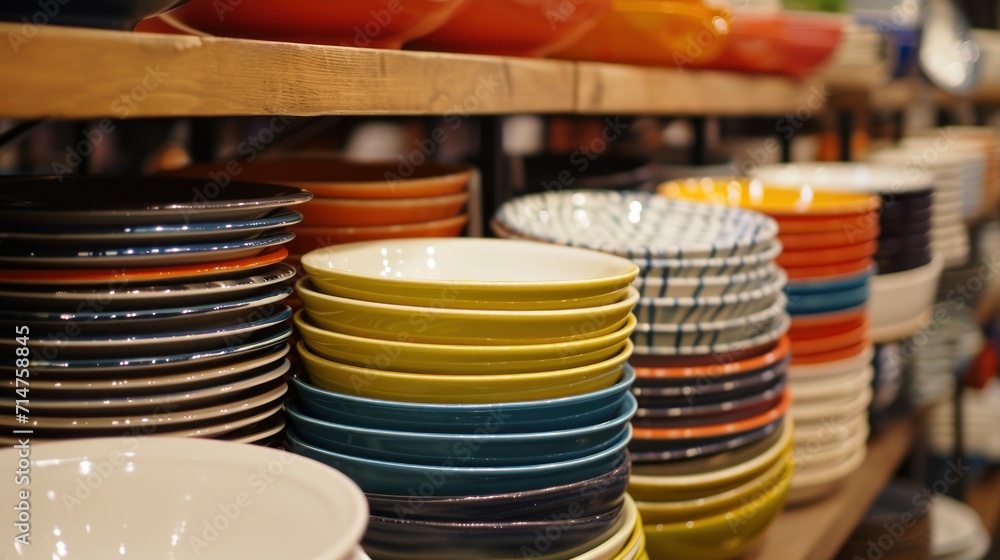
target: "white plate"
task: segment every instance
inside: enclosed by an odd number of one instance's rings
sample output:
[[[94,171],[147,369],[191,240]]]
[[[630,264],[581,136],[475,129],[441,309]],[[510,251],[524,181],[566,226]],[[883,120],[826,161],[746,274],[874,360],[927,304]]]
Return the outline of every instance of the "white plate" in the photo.
[[[762,214],[745,210],[674,200],[651,193],[577,190],[525,195],[507,202],[498,210],[495,219],[516,234],[550,242],[596,249],[628,257],[653,258],[712,258],[755,253],[776,237],[778,229],[775,220]]]
[[[844,398],[832,399],[825,401],[815,401],[801,404],[797,406],[793,402],[791,414],[797,423],[818,423],[828,420],[835,420],[853,417],[867,409],[873,397],[873,391],[871,387],[865,387],[862,391]]]
[[[257,443],[272,437],[280,433],[286,426],[286,421],[283,413],[277,412],[264,419],[247,426],[224,434],[217,438],[218,439],[242,443]]]
[[[722,312],[718,315],[733,317],[727,319],[706,323],[638,323],[632,337],[634,341],[639,340],[648,347],[672,346],[676,348],[688,347],[713,346],[735,343],[769,330],[786,315],[785,308],[786,304],[785,297],[780,293],[773,299],[769,299],[771,305],[761,310],[745,315],[738,311]],[[654,315],[653,310],[639,308],[640,317]],[[753,311],[758,305],[749,306],[745,306],[745,312]]]
[[[799,377],[791,376],[789,380],[793,402],[793,410],[796,402],[806,406],[816,401],[838,400],[860,392],[871,384],[874,374],[874,370],[870,365],[844,375]]]
[[[634,285],[639,291],[642,298],[677,298],[718,297],[730,294],[755,290],[763,287],[777,272],[775,264],[732,275],[694,277],[694,278],[670,276],[666,278],[646,275],[638,278]]]
[[[783,270],[778,269],[776,274],[770,278],[767,283],[760,288],[718,296],[708,296],[693,298],[641,298],[633,311],[640,323],[665,325],[676,325],[715,324],[720,322],[745,318],[772,308],[780,300],[784,301],[783,290],[787,284],[787,277]],[[714,330],[720,327],[706,327]]]
[[[859,468],[867,455],[867,446],[861,446],[852,454],[843,461],[823,469],[819,469],[805,473],[795,472],[792,477],[791,485],[795,493],[788,496],[791,503],[796,503],[816,497],[816,493],[823,496],[831,485],[837,484]]]
[[[364,494],[347,476],[308,458],[269,448],[228,442],[166,438],[111,438],[32,446],[31,490],[31,545],[15,545],[16,528],[8,522],[0,554],[5,559],[72,558],[172,558],[176,560],[215,559],[290,558],[301,560],[339,560],[351,557],[364,534],[369,512]],[[14,475],[4,478],[0,488],[11,497],[28,488],[15,482]],[[17,449],[0,450],[0,463],[17,464]],[[297,535],[290,539],[275,538],[276,534]],[[65,497],[86,496],[67,503]],[[81,483],[88,493],[79,490]]]
[[[964,503],[949,497],[937,495],[934,499],[929,513],[931,525],[931,541],[932,553],[935,558],[953,555],[969,551],[974,548],[980,535],[986,531],[982,521],[976,511]]]
[[[800,377],[823,376],[830,376],[853,373],[870,364],[874,355],[874,347],[868,346],[864,351],[854,356],[846,358],[841,360],[823,363],[804,365],[790,365],[788,372],[790,378]]]
[[[814,164],[776,164],[759,166],[754,169],[753,176],[771,185],[800,188],[806,184],[819,188],[852,192],[887,194],[899,194],[933,189],[934,179],[932,174],[915,172],[901,172],[901,168],[887,165],[871,165],[851,163],[816,163]]]
[[[0,298],[17,304],[17,308],[28,309],[69,311],[73,312],[104,311],[119,309],[143,309],[175,307],[233,300],[243,297],[249,293],[275,287],[294,278],[296,274],[295,268],[287,264],[279,263],[261,269],[211,281],[179,284],[175,283],[134,284],[123,281],[95,287],[54,287],[35,289],[28,286],[0,287]]]
[[[915,269],[897,273],[878,275],[870,280],[871,293],[869,310],[873,333],[884,330],[901,325],[908,325],[922,317],[934,303],[941,272],[944,266],[944,259],[936,255],[929,264]],[[899,338],[907,336],[914,331],[910,331]]]

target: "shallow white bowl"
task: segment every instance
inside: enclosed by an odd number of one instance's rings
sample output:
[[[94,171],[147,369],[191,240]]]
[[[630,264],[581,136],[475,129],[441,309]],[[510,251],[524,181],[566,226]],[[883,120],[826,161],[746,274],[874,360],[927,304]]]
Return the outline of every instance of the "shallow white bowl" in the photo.
[[[918,320],[933,305],[937,291],[940,275],[944,265],[944,259],[936,255],[930,263],[922,267],[902,272],[875,276],[870,281],[871,296],[869,302],[870,319],[873,331],[888,329],[894,326]],[[917,330],[918,326],[908,333],[903,333],[900,338],[904,338]]]
[[[789,378],[820,376],[830,376],[853,373],[871,363],[872,358],[874,354],[874,347],[868,346],[865,351],[853,356],[840,360],[816,364],[800,365],[790,365],[788,371]]]
[[[754,177],[771,186],[792,186],[799,188],[807,184],[814,188],[852,192],[860,192],[887,195],[921,191],[933,188],[935,179],[933,175],[892,165],[873,165],[850,163],[814,163],[810,164],[778,164],[759,166],[753,172]]]
[[[300,560],[350,560],[367,526],[368,508],[363,492],[345,475],[307,458],[268,448],[227,442],[165,438],[116,438],[34,445],[31,449],[31,486],[16,485],[14,476],[4,477],[0,487],[13,500],[21,490],[30,490],[31,546],[15,545],[13,524],[7,523],[0,555],[5,558],[171,558],[175,560],[229,560],[237,558],[294,558]],[[17,465],[17,449],[0,450],[0,463]]]
[[[835,375],[819,377],[791,377],[789,381],[794,407],[794,403],[798,403],[802,406],[807,406],[812,402],[842,399],[861,392],[870,385],[874,375],[874,368],[870,365],[844,375]]]

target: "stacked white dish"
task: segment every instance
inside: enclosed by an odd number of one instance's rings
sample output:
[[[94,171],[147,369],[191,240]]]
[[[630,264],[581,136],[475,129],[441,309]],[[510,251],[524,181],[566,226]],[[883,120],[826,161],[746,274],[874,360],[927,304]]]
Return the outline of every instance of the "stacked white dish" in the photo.
[[[931,560],[981,560],[988,555],[992,543],[991,537],[978,513],[967,504],[946,496],[938,495],[933,500],[929,514],[931,525]]]
[[[964,423],[963,428],[964,450],[965,456],[988,460],[992,463],[1000,463],[1000,438],[996,438],[996,430],[1000,423],[1000,383],[995,380],[981,390],[965,389],[962,394]],[[937,455],[948,457],[953,455],[955,441],[954,406],[952,400],[939,403],[932,409],[928,419],[930,448]]]
[[[933,404],[941,402],[953,396],[958,377],[963,374],[970,363],[983,349],[985,341],[974,314],[969,308],[956,308],[952,302],[942,302],[935,306],[933,317],[933,332],[928,328],[926,344],[913,344],[916,349],[912,369],[913,374],[912,397],[917,404]]]

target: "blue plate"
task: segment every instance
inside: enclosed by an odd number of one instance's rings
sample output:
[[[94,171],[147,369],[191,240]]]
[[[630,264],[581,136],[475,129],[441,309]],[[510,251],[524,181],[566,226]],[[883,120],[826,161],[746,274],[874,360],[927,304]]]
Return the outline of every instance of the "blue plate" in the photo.
[[[298,376],[292,378],[297,404],[303,413],[314,418],[331,422],[375,429],[396,430],[402,425],[411,430],[432,433],[473,433],[487,423],[503,421],[497,433],[521,433],[570,429],[598,424],[614,418],[630,387],[635,380],[635,370],[626,364],[623,376],[615,385],[595,392],[556,399],[522,402],[487,404],[440,404],[385,401],[338,393],[317,388]]]
[[[372,459],[428,465],[438,465],[450,458],[470,467],[485,466],[510,466],[549,463],[571,460],[600,452],[619,438],[638,407],[635,398],[626,393],[626,401],[619,407],[617,417],[600,424],[567,430],[511,434],[496,433],[502,424],[502,420],[490,422],[481,426],[477,433],[454,433],[450,434],[403,431],[410,428],[409,424],[400,424],[397,430],[377,430],[321,421],[305,416],[292,403],[287,406],[290,425],[303,441],[330,451]]]
[[[201,351],[133,358],[105,357],[74,359],[44,359],[33,353],[29,368],[32,373],[50,371],[65,373],[77,372],[89,375],[123,375],[151,371],[175,371],[186,368],[201,368],[207,363],[212,363],[261,351],[273,351],[289,339],[292,333],[292,327],[285,324],[280,324],[254,332],[244,340],[220,340],[217,346]],[[12,358],[0,361],[0,372],[8,373],[14,370]]]
[[[418,465],[361,458],[332,452],[307,444],[292,430],[288,430],[287,437],[294,452],[324,463],[346,474],[367,493],[409,495],[410,491],[439,496],[479,496],[485,494],[519,492],[578,482],[614,470],[627,453],[626,448],[632,433],[631,425],[606,449],[593,455],[567,461],[534,465],[503,467],[466,467],[459,456],[442,461],[438,466]]]
[[[804,281],[798,280],[789,280],[785,292],[790,296],[820,294],[835,292],[841,292],[858,288],[866,285],[871,277],[875,274],[874,266],[861,273],[848,276],[842,276],[828,279]]]
[[[0,238],[4,239],[4,244],[15,247],[53,245],[77,245],[86,244],[93,247],[114,245],[119,246],[125,243],[141,245],[171,243],[179,244],[212,241],[229,241],[251,238],[271,230],[296,224],[303,220],[302,214],[289,210],[282,210],[274,214],[258,218],[223,222],[185,222],[156,225],[142,225],[131,227],[90,227],[62,228],[55,226],[38,227],[24,226],[11,231],[9,227],[0,228]]]
[[[779,420],[760,428],[753,430],[712,438],[693,440],[635,440],[630,445],[630,453],[633,463],[655,463],[675,461],[707,456],[735,450],[765,439],[776,432],[784,420]]]
[[[42,311],[0,310],[0,327],[26,324],[30,326],[33,336],[48,338],[47,334],[72,333],[77,336],[112,333],[149,334],[187,330],[201,330],[231,325],[236,321],[245,320],[244,316],[252,309],[261,309],[262,314],[271,314],[284,308],[278,305],[292,293],[292,287],[282,289],[239,300],[162,309],[116,311],[70,312]]]
[[[788,313],[793,316],[828,313],[852,308],[866,303],[870,293],[869,286],[866,282],[864,285],[840,292],[827,292],[803,295],[788,296]]]
[[[10,247],[0,243],[0,265],[12,267],[41,268],[93,268],[139,266],[148,267],[169,266],[249,258],[265,250],[291,241],[296,236],[291,233],[279,233],[250,239],[182,245],[149,247],[127,247],[75,249],[71,247],[39,248],[33,245],[21,247]]]

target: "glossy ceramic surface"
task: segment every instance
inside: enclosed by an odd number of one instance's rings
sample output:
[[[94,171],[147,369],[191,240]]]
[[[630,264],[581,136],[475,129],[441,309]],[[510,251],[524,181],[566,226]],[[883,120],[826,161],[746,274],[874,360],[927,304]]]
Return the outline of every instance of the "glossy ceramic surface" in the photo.
[[[881,202],[877,196],[814,189],[808,185],[800,185],[796,188],[773,188],[763,181],[746,179],[740,180],[729,180],[705,178],[673,181],[662,184],[656,189],[659,194],[672,198],[755,210],[775,217],[800,215],[859,214],[878,210]]]
[[[470,404],[465,405],[424,403],[378,400],[324,390],[314,386],[297,376],[291,379],[296,391],[296,403],[304,413],[318,419],[368,428],[393,430],[405,425],[412,430],[433,433],[473,433],[486,424],[496,428],[495,433],[523,433],[548,430],[565,430],[600,424],[614,418],[635,378],[634,370],[626,364],[623,376],[614,385],[597,391],[564,398],[522,402]]]
[[[788,312],[793,316],[831,313],[848,309],[853,309],[866,303],[870,296],[870,287],[865,284],[861,286],[843,291],[812,294],[792,295],[788,297]]]
[[[883,329],[913,320],[926,312],[933,304],[941,272],[943,268],[943,260],[939,256],[928,264],[903,272],[876,276],[871,281],[871,296],[870,313],[873,329]],[[899,338],[905,338],[905,334]]]
[[[305,306],[309,322],[321,328],[354,336],[385,340],[435,344],[508,345],[554,343],[585,339],[613,333],[625,326],[633,306],[639,301],[638,291],[630,288],[620,300],[604,306],[580,309],[524,311],[448,309],[439,306],[415,307],[362,301],[326,295],[312,289],[309,279],[301,279],[295,287]]]
[[[807,183],[815,189],[824,189],[858,193],[889,195],[898,197],[910,193],[924,192],[933,188],[934,180],[933,175],[926,173],[901,173],[899,168],[885,165],[845,163],[818,163],[814,164],[797,164],[763,165],[754,169],[754,177],[769,185],[782,186],[797,189]]]
[[[567,310],[583,297],[590,307],[616,302],[639,273],[638,267],[629,260],[593,251],[525,241],[477,239],[429,239],[367,242],[326,248],[304,255],[302,263],[317,290],[333,296],[353,297],[360,292],[370,293],[372,298],[360,298],[389,304],[427,306],[439,301],[451,309],[526,309],[556,309],[563,308],[558,302],[565,300]]]
[[[701,357],[718,355],[727,356],[741,356],[745,351],[769,344],[781,338],[787,331],[790,325],[790,318],[785,314],[779,313],[775,320],[752,326],[748,331],[744,339],[733,342],[712,345],[690,346],[675,346],[671,345],[649,346],[644,344],[643,338],[633,333],[633,340],[635,344],[635,354],[641,356],[697,356]]]
[[[674,357],[665,358],[647,357],[634,357],[632,361],[636,366],[637,376],[645,380],[666,379],[688,382],[692,379],[705,378],[713,379],[746,374],[772,367],[789,356],[790,342],[787,337],[781,337],[775,342],[756,349],[749,349],[726,356],[713,356],[706,358]]]
[[[747,431],[762,427],[779,420],[785,415],[791,403],[791,392],[785,389],[778,400],[773,405],[769,404],[763,411],[739,420],[717,423],[707,423],[712,421],[710,417],[702,425],[683,427],[660,428],[652,427],[638,427],[634,430],[633,437],[637,440],[694,439],[707,438],[735,432]]]
[[[634,464],[653,463],[661,463],[673,461],[684,461],[733,451],[771,437],[781,426],[780,420],[760,428],[719,437],[693,441],[689,440],[677,441],[666,440],[658,441],[635,441],[630,446],[630,456]]]
[[[730,257],[665,259],[634,256],[630,259],[640,267],[640,273],[637,283],[638,287],[648,280],[661,280],[673,278],[695,279],[705,277],[731,276],[746,273],[756,273],[773,270],[773,260],[782,252],[782,245],[777,241],[772,241],[761,247],[759,252],[753,254]]]
[[[431,221],[396,225],[331,227],[327,226],[296,226],[293,230],[297,235],[297,241],[290,242],[289,249],[300,254],[334,245],[388,239],[458,237],[470,219],[466,213],[457,216]]]
[[[749,336],[754,336],[762,332],[769,332],[784,320],[786,303],[784,296],[779,296],[770,300],[772,305],[760,311],[747,310],[745,314],[737,314],[733,317],[712,322],[672,323],[667,319],[659,319],[660,307],[642,307],[638,308],[640,322],[633,334],[633,340],[642,345],[649,347],[667,347],[672,346],[676,349],[675,353],[693,354],[700,353],[687,348],[708,349],[702,354],[712,354],[719,353],[715,348],[742,342]]]
[[[213,543],[210,556],[219,558],[270,557],[292,554],[297,558],[319,560],[349,557],[364,533],[368,512],[363,493],[346,477],[316,462],[273,449],[227,442],[158,438],[111,438],[99,440],[42,444],[32,446],[32,511],[36,515],[30,547],[15,544],[13,526],[5,531],[10,538],[1,546],[5,558],[38,558],[38,554],[92,558],[126,557],[147,558],[174,555],[178,558],[197,558],[191,547],[202,538],[177,528],[193,526],[219,514],[220,503],[239,509],[238,499],[257,507],[242,507],[239,522],[231,525],[225,538]],[[103,478],[102,487],[70,513],[58,496],[72,496],[82,473],[96,472],[99,467],[114,474]],[[281,471],[258,493],[248,480],[256,480],[261,467]],[[282,542],[268,536],[271,530],[308,532],[292,542]],[[0,450],[3,462],[17,461],[16,449]],[[4,490],[16,496],[19,488],[11,477],[3,483]],[[282,506],[291,498],[297,505],[294,511],[285,511]],[[86,516],[87,523],[77,523],[76,515]]]
[[[635,286],[640,292],[642,298],[675,298],[720,297],[733,293],[753,291],[762,288],[772,278],[779,275],[773,266],[764,266],[740,273],[720,276],[706,276],[690,278],[684,277],[660,277],[647,274],[636,282]]]
[[[302,226],[344,227],[349,226],[384,226],[436,221],[456,216],[462,211],[469,199],[468,191],[436,197],[385,199],[356,199],[316,198],[299,208],[303,215]]]
[[[627,345],[617,356],[592,366],[548,372],[517,374],[489,374],[451,375],[411,374],[347,366],[324,359],[310,352],[306,343],[299,343],[298,350],[312,382],[319,387],[364,397],[385,400],[450,404],[467,404],[527,401],[567,397],[600,390],[614,385],[623,374],[623,365],[631,353],[631,345]],[[358,378],[366,383],[357,383]]]
[[[730,70],[785,74],[796,77],[806,75],[827,61],[840,42],[843,22],[838,19],[809,13],[785,11],[769,11],[757,12],[746,10],[734,15],[730,24],[730,35],[723,51],[709,67]]]
[[[842,277],[853,276],[864,273],[871,270],[873,266],[873,261],[869,256],[855,261],[824,265],[815,266],[793,267],[785,267],[785,271],[788,276],[790,284],[798,281],[816,281],[823,280],[829,277]]]
[[[641,323],[664,326],[669,325],[682,325],[717,322],[741,319],[769,309],[777,303],[787,282],[787,278],[782,270],[773,268],[774,274],[768,277],[758,289],[735,292],[719,296],[705,296],[674,298],[641,298],[635,309],[635,313]]]
[[[804,215],[792,216],[788,215],[777,218],[780,230],[781,236],[798,235],[825,235],[844,232],[853,233],[861,238],[876,235],[879,227],[879,212],[858,213],[839,215]]]
[[[506,227],[520,235],[546,241],[595,249],[630,257],[669,259],[720,258],[757,253],[766,249],[765,245],[776,238],[778,228],[774,220],[760,214],[743,210],[678,201],[647,193],[603,191],[563,191],[518,197],[504,204],[497,212],[496,219]]]
[[[879,248],[879,244],[875,240],[833,248],[817,248],[805,250],[792,250],[784,251],[776,260],[776,264],[785,268],[821,267],[836,266],[842,263],[850,263],[869,258],[876,254]]]

